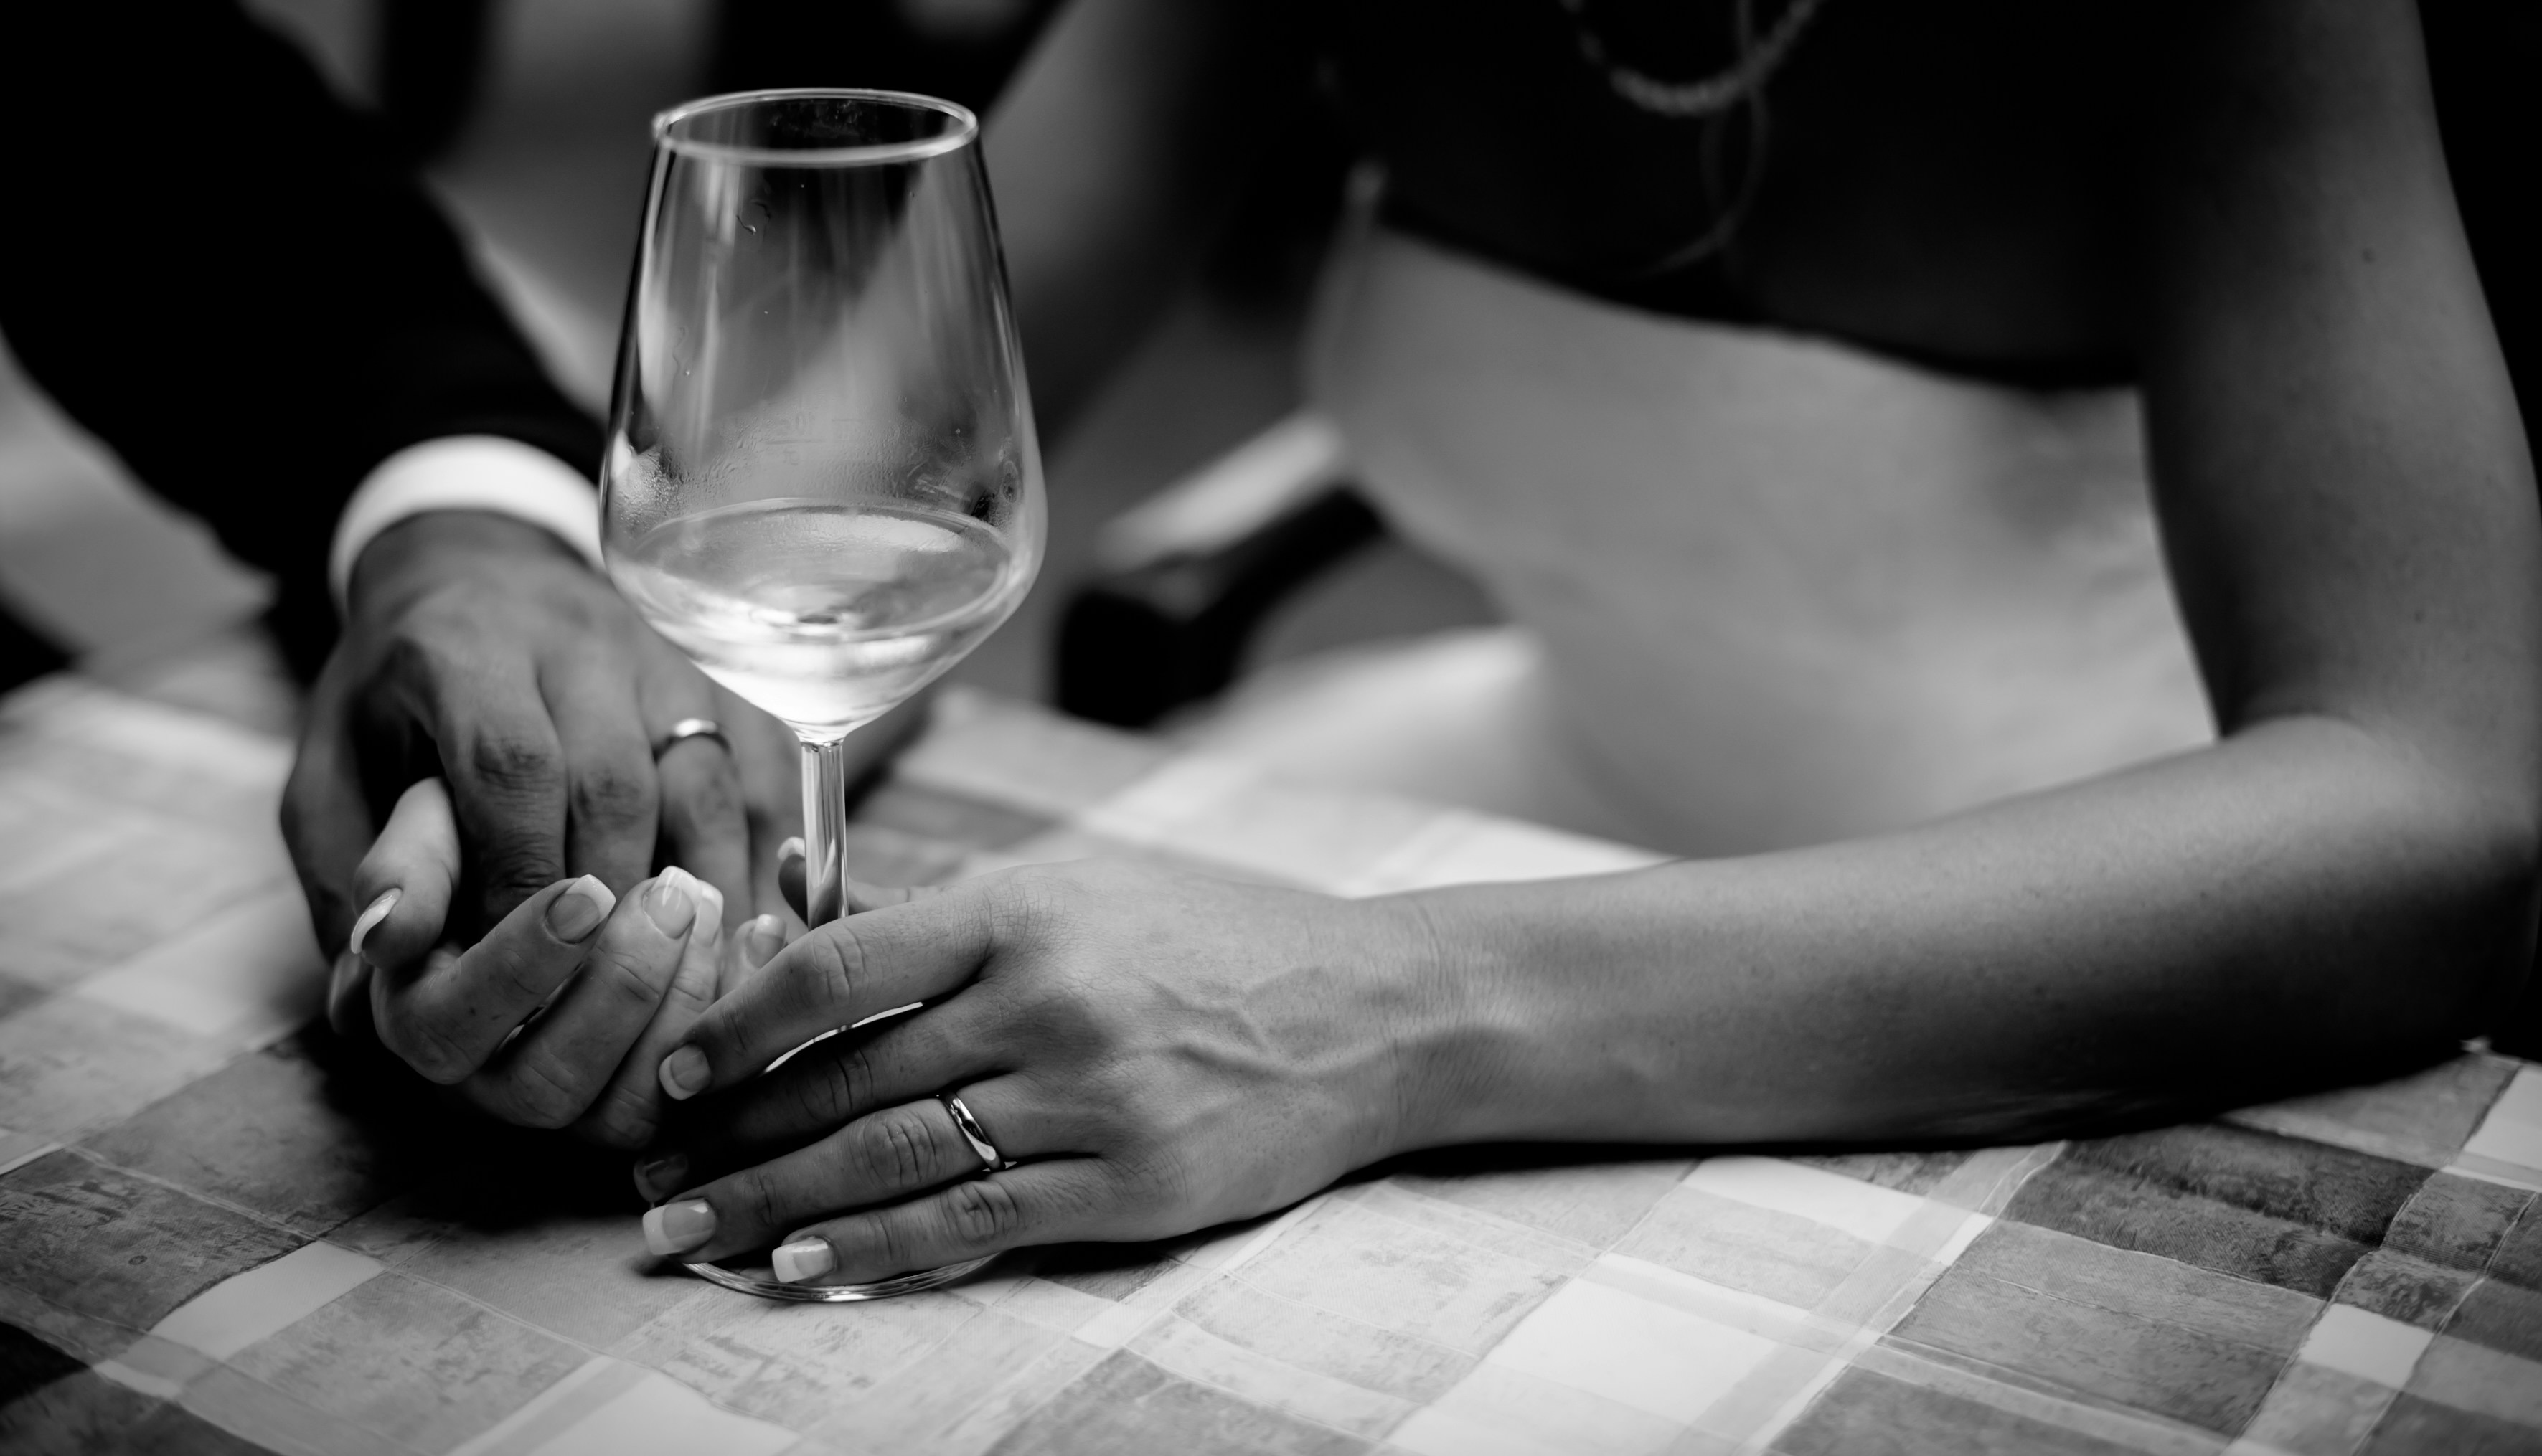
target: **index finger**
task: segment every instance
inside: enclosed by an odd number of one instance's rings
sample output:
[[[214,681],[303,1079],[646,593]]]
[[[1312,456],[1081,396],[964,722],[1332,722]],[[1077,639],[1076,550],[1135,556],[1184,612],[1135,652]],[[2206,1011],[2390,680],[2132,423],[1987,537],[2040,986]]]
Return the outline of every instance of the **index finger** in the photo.
[[[886,1011],[940,997],[969,982],[989,952],[993,937],[984,903],[978,895],[946,894],[856,914],[813,928],[705,1013],[660,1064],[661,1086],[678,1101],[754,1076],[783,1055],[814,1038]]]
[[[549,887],[523,903],[475,945],[455,957],[437,953],[427,958],[421,973],[382,991],[378,1031],[384,1044],[428,1079],[445,1085],[458,1083],[480,1067],[511,1032],[579,967],[588,943],[615,908],[616,898],[597,878],[587,876]]]
[[[567,784],[563,750],[542,693],[526,670],[500,671],[446,669],[426,685],[430,697],[419,716],[433,724],[433,737],[462,833],[466,855],[482,893],[482,925],[490,927],[515,910],[529,896],[564,875]]]

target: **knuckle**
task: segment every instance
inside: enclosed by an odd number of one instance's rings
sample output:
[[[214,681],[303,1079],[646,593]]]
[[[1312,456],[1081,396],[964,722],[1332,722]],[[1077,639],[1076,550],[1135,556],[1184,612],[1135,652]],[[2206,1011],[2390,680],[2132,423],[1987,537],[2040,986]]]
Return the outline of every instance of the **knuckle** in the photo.
[[[504,1103],[512,1111],[512,1121],[541,1129],[562,1128],[577,1119],[586,1104],[585,1096],[542,1056],[534,1054],[524,1057],[499,1079],[498,1086]]]
[[[917,1231],[904,1226],[900,1220],[884,1219],[875,1234],[874,1240],[881,1257],[881,1267],[893,1271],[907,1271],[919,1268],[931,1261],[917,1252],[920,1242],[915,1236]]]
[[[989,897],[987,910],[994,927],[1005,934],[1026,937],[1068,916],[1077,888],[1070,876],[1055,871],[1018,873],[996,882]]]
[[[897,1190],[928,1186],[938,1180],[943,1159],[933,1137],[917,1119],[904,1111],[876,1116],[859,1124],[850,1152],[861,1174],[884,1187]]]
[[[728,755],[710,746],[675,754],[665,760],[665,797],[675,797],[685,816],[703,825],[741,821],[745,813],[745,794],[738,770]],[[675,795],[670,783],[675,776],[677,786]]]
[[[419,604],[410,609],[380,651],[376,676],[389,683],[431,685],[445,680],[452,666],[451,656],[438,645],[444,635],[437,612],[431,604]]]
[[[675,973],[664,998],[669,1008],[685,1023],[692,1023],[707,1012],[713,1002],[717,990],[713,974],[684,975]]]
[[[820,1008],[840,1008],[850,1005],[853,992],[863,978],[864,956],[854,929],[844,920],[831,922],[796,944],[805,947],[802,987],[807,999]]]
[[[1063,974],[1045,978],[1016,999],[1022,1003],[1019,1024],[1031,1027],[1034,1038],[1049,1046],[1084,1053],[1099,1050],[1114,1035],[1104,1005],[1083,979]]]
[[[582,766],[574,775],[570,787],[569,807],[576,818],[586,823],[649,821],[655,810],[654,786],[649,774],[629,763],[604,761]]]
[[[507,845],[488,844],[481,858],[478,877],[481,889],[504,913],[561,876],[561,866],[540,847],[529,844]]]
[[[380,1038],[393,1054],[431,1083],[448,1086],[462,1081],[476,1070],[476,1062],[436,1019],[410,1011],[394,1011],[376,1027]]]
[[[489,940],[470,953],[471,962],[464,967],[473,981],[482,975],[482,983],[491,991],[494,1003],[526,1009],[545,1000],[554,986],[550,978],[543,973],[541,958],[515,947],[494,948]]]
[[[747,1226],[756,1229],[776,1228],[785,1219],[777,1188],[773,1181],[756,1169],[733,1176],[725,1199],[716,1201],[719,1213],[727,1202],[731,1210],[739,1214]]]
[[[950,1233],[964,1246],[974,1247],[1005,1243],[1022,1229],[1022,1210],[1009,1183],[993,1177],[972,1180],[955,1186],[946,1195],[945,1213]]]
[[[864,1102],[873,1084],[873,1068],[863,1049],[857,1047],[827,1059],[819,1076],[808,1078],[801,1084],[805,1113],[815,1122],[832,1122],[849,1117]]]
[[[656,972],[648,970],[642,959],[613,950],[604,950],[589,957],[582,975],[590,993],[604,1001],[609,1011],[648,1013],[659,1004],[665,990]]]
[[[436,588],[407,608],[379,655],[373,682],[425,699],[439,699],[465,682],[482,677],[487,664],[514,655],[498,636],[491,639],[481,628],[468,595],[444,588]]]
[[[649,1144],[658,1127],[657,1120],[641,1095],[622,1087],[612,1087],[600,1104],[581,1120],[588,1140],[613,1150],[636,1151]]]
[[[466,748],[467,766],[476,779],[497,793],[524,797],[547,791],[558,778],[558,753],[552,745],[517,732],[490,731],[476,736]]]
[[[988,898],[984,910],[992,939],[1006,945],[1069,945],[1082,940],[1086,926],[1110,904],[1135,902],[1145,894],[1134,884],[1124,884],[1122,867],[1102,861],[1084,861],[1053,866],[1037,866],[1005,879]]]
[[[1160,1147],[1121,1159],[1121,1173],[1127,1181],[1143,1191],[1143,1201],[1155,1208],[1176,1208],[1190,1206],[1201,1194],[1195,1183],[1193,1166],[1187,1158]]]

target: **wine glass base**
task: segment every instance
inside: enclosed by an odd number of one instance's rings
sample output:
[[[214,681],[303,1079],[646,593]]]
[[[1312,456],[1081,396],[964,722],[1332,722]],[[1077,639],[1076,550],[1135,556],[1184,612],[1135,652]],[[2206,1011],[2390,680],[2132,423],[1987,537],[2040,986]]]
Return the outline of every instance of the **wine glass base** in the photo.
[[[972,1274],[994,1261],[994,1255],[868,1282],[832,1285],[819,1285],[785,1282],[773,1278],[773,1271],[763,1277],[758,1271],[742,1272],[708,1263],[685,1264],[687,1271],[723,1287],[774,1300],[799,1302],[853,1302],[888,1298],[934,1288]]]

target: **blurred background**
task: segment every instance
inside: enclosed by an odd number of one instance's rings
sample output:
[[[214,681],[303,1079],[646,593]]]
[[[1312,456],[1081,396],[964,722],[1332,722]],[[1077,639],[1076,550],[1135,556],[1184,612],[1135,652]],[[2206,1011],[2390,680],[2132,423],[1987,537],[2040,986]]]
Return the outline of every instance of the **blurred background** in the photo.
[[[778,85],[880,85],[941,94],[985,110],[1059,0],[247,0],[250,11],[299,43],[344,97],[383,115],[474,245],[481,267],[571,396],[602,410],[648,160],[648,117],[666,105],[707,92]],[[1065,438],[1043,440],[1054,501],[1050,558],[1031,601],[955,675],[1006,693],[1048,699],[1059,610],[1091,569],[1092,544],[1106,522],[1297,407],[1296,347],[1317,261],[1352,159],[1343,124],[1328,109],[1306,108],[1248,184],[1214,253],[1135,359]],[[295,695],[252,626],[265,599],[263,584],[222,555],[205,532],[130,484],[112,457],[60,418],[0,352],[0,600],[93,674],[129,689],[277,729],[289,727]],[[2446,145],[2475,251],[2529,419],[2542,389],[2542,240],[2531,162],[2542,142],[2542,96],[2528,82],[2542,55],[2542,4],[2422,0]],[[1467,581],[1381,536],[1275,609],[1241,653],[1245,669],[1294,658],[1328,645],[1491,620],[1493,609]]]
[[[671,103],[708,92],[784,85],[873,85],[932,92],[986,109],[1057,0],[248,0],[252,14],[299,42],[341,95],[382,114],[474,246],[480,266],[569,394],[595,413],[603,411],[648,163],[648,117]],[[1002,692],[1047,698],[1056,612],[1105,521],[1296,408],[1296,346],[1317,256],[1336,213],[1349,156],[1336,119],[1313,112],[1252,180],[1220,244],[1136,358],[1064,439],[1045,439],[1054,509],[1050,558],[1031,602],[955,676]],[[130,483],[112,457],[58,415],[6,358],[0,358],[0,597],[95,675],[128,689],[277,730],[288,729],[295,701],[288,682],[254,629],[265,588],[195,526]],[[1335,642],[1487,619],[1491,610],[1461,578],[1381,542],[1275,615],[1247,652],[1252,663],[1286,659]]]

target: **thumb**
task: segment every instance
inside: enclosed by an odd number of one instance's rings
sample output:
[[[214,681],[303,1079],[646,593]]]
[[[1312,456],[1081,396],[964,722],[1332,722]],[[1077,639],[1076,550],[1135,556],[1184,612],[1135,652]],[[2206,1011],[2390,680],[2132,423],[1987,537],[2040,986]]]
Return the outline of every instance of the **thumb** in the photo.
[[[851,878],[843,878],[842,885],[846,913],[854,914],[941,893],[941,886],[889,887],[870,884]],[[778,878],[782,893],[798,919],[804,915],[806,851],[803,837],[791,837],[782,842],[778,851]]]
[[[781,892],[788,908],[799,921],[806,917],[806,841],[801,836],[786,837],[779,846],[777,877]]]
[[[658,1068],[663,1089],[676,1100],[728,1086],[757,1074],[784,1054],[824,1033],[911,1003],[937,1000],[970,982],[991,951],[994,938],[985,896],[965,887],[952,893],[914,899],[813,927],[703,1014]]]

